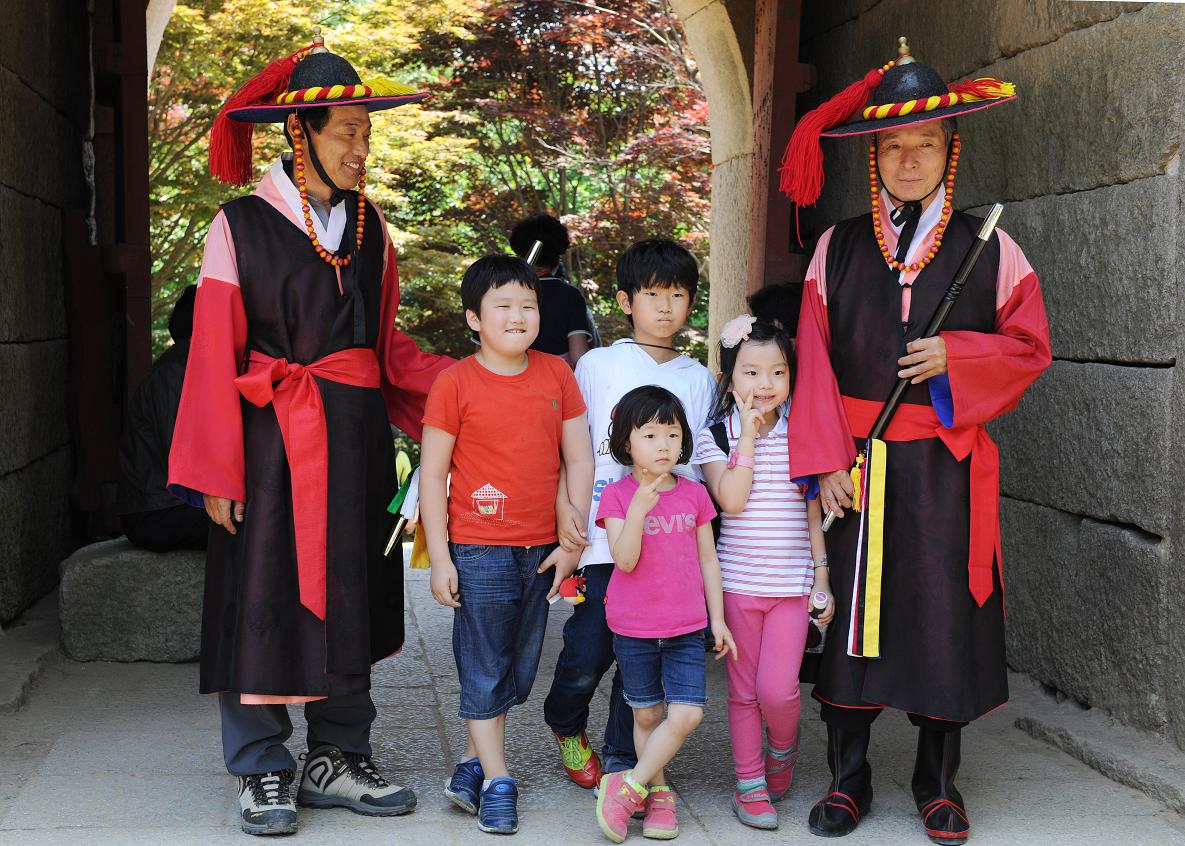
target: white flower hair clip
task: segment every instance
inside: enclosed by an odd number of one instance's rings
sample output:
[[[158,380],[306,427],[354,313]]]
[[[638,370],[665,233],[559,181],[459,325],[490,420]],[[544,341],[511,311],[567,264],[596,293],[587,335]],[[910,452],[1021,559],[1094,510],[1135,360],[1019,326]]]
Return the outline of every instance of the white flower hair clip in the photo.
[[[731,349],[748,339],[756,320],[754,316],[747,314],[742,314],[730,320],[722,327],[720,335],[720,343],[724,348]]]

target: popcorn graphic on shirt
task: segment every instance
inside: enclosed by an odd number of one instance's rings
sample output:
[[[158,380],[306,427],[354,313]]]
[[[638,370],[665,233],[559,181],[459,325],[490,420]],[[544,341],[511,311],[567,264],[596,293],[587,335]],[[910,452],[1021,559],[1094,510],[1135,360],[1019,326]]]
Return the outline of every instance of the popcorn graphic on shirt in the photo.
[[[471,498],[474,513],[482,517],[500,520],[504,519],[504,504],[507,496],[488,483],[472,493]]]

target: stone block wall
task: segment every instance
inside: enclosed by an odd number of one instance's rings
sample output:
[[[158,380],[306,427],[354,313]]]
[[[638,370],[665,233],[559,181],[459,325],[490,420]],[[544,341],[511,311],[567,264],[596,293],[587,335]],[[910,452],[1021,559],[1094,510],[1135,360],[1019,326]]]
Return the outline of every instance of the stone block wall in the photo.
[[[86,4],[77,0],[47,0],[43,2],[8,4],[8,19],[0,31],[0,398],[0,582],[0,624],[7,623],[57,583],[57,565],[71,550],[69,496],[73,466],[67,415],[68,393],[68,349],[62,240],[62,212],[87,206],[89,194],[83,170],[84,143],[90,132],[90,22]]]
[[[937,7],[919,0],[839,0],[805,6],[802,60],[817,66],[818,86],[799,103],[807,109],[895,55],[896,36],[908,35],[916,57],[934,66],[947,80],[988,74],[1018,83],[1020,101],[960,120],[964,149],[955,194],[955,206],[973,211],[997,200],[1006,204],[1001,226],[1016,238],[1041,278],[1051,323],[1055,363],[1015,411],[991,427],[1002,451],[1002,508],[1010,665],[1130,725],[1162,732],[1185,749],[1185,562],[1173,542],[1185,543],[1185,479],[1177,459],[1185,445],[1185,420],[1177,364],[1182,344],[1181,281],[1185,260],[1179,149],[1185,118],[1185,8],[1174,4],[1080,3],[1061,0],[954,0]],[[825,141],[827,184],[819,207],[802,218],[817,233],[835,220],[866,211],[865,139]]]

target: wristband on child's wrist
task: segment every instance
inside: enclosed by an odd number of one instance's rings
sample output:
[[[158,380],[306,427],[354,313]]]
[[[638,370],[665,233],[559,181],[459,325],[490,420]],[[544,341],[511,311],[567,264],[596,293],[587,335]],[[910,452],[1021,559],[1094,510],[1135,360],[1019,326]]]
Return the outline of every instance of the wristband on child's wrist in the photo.
[[[752,469],[755,467],[755,460],[753,456],[746,456],[742,455],[734,448],[729,455],[727,465],[727,469],[733,469],[738,466],[742,466]]]

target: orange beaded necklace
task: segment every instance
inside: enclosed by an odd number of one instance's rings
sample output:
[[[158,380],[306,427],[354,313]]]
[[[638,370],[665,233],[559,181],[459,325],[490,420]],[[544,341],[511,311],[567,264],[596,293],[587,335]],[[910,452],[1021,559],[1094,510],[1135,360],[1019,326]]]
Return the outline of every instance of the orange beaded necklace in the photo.
[[[327,249],[320,243],[314,227],[307,191],[303,153],[302,132],[299,121],[293,130],[294,173],[299,191],[306,232],[320,259],[335,267],[346,267],[352,262],[353,254],[341,256]],[[365,218],[365,182],[366,170],[363,164],[358,184],[358,202],[355,252],[360,250],[363,238]]]
[[[950,159],[945,180],[946,191],[939,223],[936,230],[933,244],[923,260],[907,265],[898,262],[888,248],[884,237],[880,216],[880,187],[879,183],[875,141],[870,145],[869,160],[872,218],[876,239],[881,253],[891,269],[909,272],[918,272],[928,265],[935,257],[942,244],[943,236],[952,215],[952,201],[955,177],[962,144],[957,131],[952,134]]]

